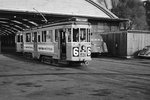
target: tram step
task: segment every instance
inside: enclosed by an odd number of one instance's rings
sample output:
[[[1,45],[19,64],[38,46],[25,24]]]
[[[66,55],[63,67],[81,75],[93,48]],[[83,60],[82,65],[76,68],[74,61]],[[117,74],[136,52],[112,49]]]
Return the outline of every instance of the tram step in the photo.
[[[59,63],[62,64],[68,64],[66,60],[60,60]]]

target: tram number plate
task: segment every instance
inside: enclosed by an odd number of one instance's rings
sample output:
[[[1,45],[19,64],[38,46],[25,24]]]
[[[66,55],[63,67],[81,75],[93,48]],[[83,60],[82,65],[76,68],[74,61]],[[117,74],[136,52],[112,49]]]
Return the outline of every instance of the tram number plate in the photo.
[[[73,57],[79,57],[79,47],[73,47]]]

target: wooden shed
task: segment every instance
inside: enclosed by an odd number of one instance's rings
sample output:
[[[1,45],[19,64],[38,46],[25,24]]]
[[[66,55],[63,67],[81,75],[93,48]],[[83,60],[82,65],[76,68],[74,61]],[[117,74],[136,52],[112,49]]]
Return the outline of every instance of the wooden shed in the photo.
[[[137,53],[144,47],[148,45],[150,45],[150,31],[146,31],[134,30],[130,30],[126,31],[112,32],[106,32],[102,34],[101,34],[103,38],[107,45],[109,54],[113,56],[126,57],[128,58],[129,57],[137,56]]]

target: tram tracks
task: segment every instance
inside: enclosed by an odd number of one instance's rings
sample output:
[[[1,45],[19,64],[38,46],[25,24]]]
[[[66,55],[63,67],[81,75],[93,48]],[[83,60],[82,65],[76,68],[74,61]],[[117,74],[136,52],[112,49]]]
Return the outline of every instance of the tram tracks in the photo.
[[[52,75],[108,75],[106,76],[111,75],[125,75],[129,76],[127,75],[138,76],[150,76],[150,74],[130,74],[116,73],[88,73],[84,72],[74,73],[65,73],[59,72],[57,73],[35,73],[31,74],[33,73],[27,74],[6,74],[0,75],[0,77],[12,77],[25,76],[39,76]]]

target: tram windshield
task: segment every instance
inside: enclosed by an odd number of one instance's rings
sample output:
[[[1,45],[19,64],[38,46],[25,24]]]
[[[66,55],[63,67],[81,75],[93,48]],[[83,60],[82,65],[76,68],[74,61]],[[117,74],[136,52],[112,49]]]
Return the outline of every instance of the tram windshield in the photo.
[[[90,42],[90,33],[89,29],[83,28],[79,28],[81,29],[77,28],[75,29],[74,27],[73,32],[73,42],[80,42],[78,41],[83,42]]]
[[[79,42],[79,28],[75,29],[73,29],[73,42]]]
[[[80,41],[83,42],[88,42],[86,41],[87,39],[86,35],[87,33],[85,28],[81,28],[80,31]]]
[[[68,42],[71,42],[71,28],[67,28],[69,29],[66,29],[66,33],[68,37]]]

